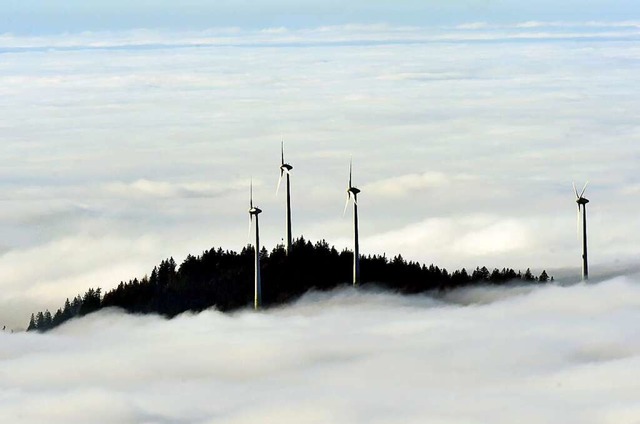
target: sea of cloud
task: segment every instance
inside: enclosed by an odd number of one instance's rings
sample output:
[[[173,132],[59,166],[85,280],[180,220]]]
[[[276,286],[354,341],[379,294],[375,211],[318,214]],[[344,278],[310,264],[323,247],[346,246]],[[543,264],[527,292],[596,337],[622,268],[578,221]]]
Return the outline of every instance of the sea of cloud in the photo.
[[[228,315],[212,310],[165,320],[156,316],[132,316],[110,309],[68,323],[48,333],[0,333],[0,422],[21,424],[85,422],[98,423],[345,423],[527,423],[636,424],[640,415],[640,330],[640,280],[637,274],[589,284],[549,285],[534,287],[487,287],[449,292],[445,295],[405,297],[373,290],[343,290],[327,293],[309,293],[293,305],[257,313],[247,310]]]
[[[92,286],[113,287],[123,280],[145,275],[164,257],[181,258],[215,246],[239,250],[247,241],[249,179],[253,177],[256,202],[262,209],[262,238],[268,249],[283,239],[284,198],[276,198],[280,139],[285,138],[287,159],[294,165],[293,186],[294,235],[326,240],[341,247],[350,246],[350,219],[342,217],[349,156],[354,156],[354,183],[361,187],[361,252],[403,254],[406,258],[453,268],[495,267],[570,268],[578,276],[580,263],[571,180],[588,180],[592,272],[629,263],[640,253],[636,235],[640,233],[637,162],[640,132],[635,111],[640,110],[640,57],[638,21],[610,23],[528,22],[510,25],[475,24],[434,28],[348,25],[295,30],[283,28],[250,31],[230,28],[178,33],[145,30],[36,36],[2,35],[0,39],[0,301],[0,324],[24,328],[32,311],[59,307],[65,299]]]

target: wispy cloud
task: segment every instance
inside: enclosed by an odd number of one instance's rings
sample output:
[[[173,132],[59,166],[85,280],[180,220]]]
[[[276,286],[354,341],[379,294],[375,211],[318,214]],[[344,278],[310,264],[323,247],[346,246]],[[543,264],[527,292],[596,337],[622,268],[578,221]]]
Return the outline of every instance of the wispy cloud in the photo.
[[[195,31],[165,31],[146,29],[73,33],[45,36],[2,34],[0,40],[0,53],[48,49],[85,49],[108,50],[125,48],[140,49],[223,47],[242,46],[312,46],[364,44],[376,45],[430,43],[448,41],[500,41],[530,39],[551,39],[555,40],[587,38],[592,39],[639,39],[640,21],[600,22],[527,21],[510,24],[500,24],[477,22],[442,27],[398,26],[383,24],[358,25],[354,24],[325,26],[310,28],[288,28],[284,26],[260,29],[223,28]]]
[[[54,308],[61,302],[45,296],[42,286],[55,287],[61,299],[76,294],[78,286],[118,284],[119,279],[145,275],[158,261],[173,254],[176,260],[216,245],[239,250],[246,242],[248,181],[253,176],[256,200],[264,211],[263,240],[269,248],[283,239],[284,198],[276,198],[280,140],[284,138],[293,170],[294,234],[324,238],[343,247],[351,245],[351,221],[342,217],[349,156],[354,155],[354,181],[363,191],[360,198],[363,253],[386,252],[453,267],[476,265],[570,267],[579,274],[579,246],[575,239],[575,210],[570,182],[590,179],[590,235],[594,264],[625,262],[638,256],[635,189],[619,190],[637,175],[637,124],[631,111],[639,109],[637,51],[629,41],[638,36],[632,21],[600,26],[590,22],[572,27],[511,28],[492,24],[476,29],[398,27],[391,25],[336,25],[261,31],[233,28],[186,32],[142,31],[78,33],[47,37],[1,36],[0,133],[0,217],[2,274],[13,276],[0,281],[0,289],[17,301]],[[76,266],[64,248],[68,240],[80,240],[74,248],[109,254],[84,259],[97,270],[122,269],[122,274],[90,274],[90,270]],[[39,269],[42,279],[33,290],[32,274],[22,272]],[[11,322],[25,323],[29,308]],[[23,297],[25,292],[38,293],[39,299]],[[140,246],[140,239],[158,241]]]
[[[455,422],[537,423],[580,420],[584,424],[633,422],[640,412],[634,393],[639,389],[636,373],[640,358],[640,345],[635,324],[640,318],[640,292],[637,277],[616,279],[589,285],[487,288],[457,291],[437,300],[426,296],[407,297],[356,290],[310,294],[293,306],[258,313],[243,311],[230,316],[211,310],[196,315],[186,314],[169,321],[153,316],[128,316],[112,309],[70,322],[46,335],[0,333],[3,353],[0,357],[0,421],[19,423],[58,423],[99,421],[103,423],[144,422],[246,423],[253,422],[338,422],[342,423]]]
[[[224,185],[204,182],[198,183],[173,183],[142,179],[129,183],[118,182],[105,184],[105,190],[114,196],[123,197],[148,197],[171,198],[187,198],[210,197],[217,197],[230,192],[248,188],[249,184],[245,181],[240,181],[230,182]]]
[[[443,172],[423,172],[425,173],[408,174],[376,181],[363,186],[363,189],[369,194],[374,196],[399,197],[415,194],[420,191],[427,190],[431,188],[442,188],[450,185],[452,179],[460,180],[461,179],[473,179],[473,177],[457,176],[448,175]]]
[[[514,256],[518,253],[533,248],[533,239],[528,225],[514,218],[504,218],[485,216],[465,216],[456,218],[441,217],[428,219],[394,230],[366,238],[362,243],[369,251],[394,253],[399,252],[410,258],[426,257],[436,263],[447,264],[452,257],[467,257],[468,265],[503,255]]]

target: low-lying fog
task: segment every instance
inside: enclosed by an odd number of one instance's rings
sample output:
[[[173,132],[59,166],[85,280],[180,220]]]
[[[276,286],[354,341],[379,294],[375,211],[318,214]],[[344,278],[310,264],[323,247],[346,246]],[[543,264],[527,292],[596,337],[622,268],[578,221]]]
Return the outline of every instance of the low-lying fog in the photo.
[[[484,288],[453,292],[439,299],[423,296],[408,297],[362,290],[309,294],[292,306],[256,313],[247,310],[229,316],[212,310],[167,321],[155,316],[132,316],[113,310],[91,315],[44,334],[0,333],[0,422],[7,423],[405,423],[637,423],[640,416],[640,287],[638,276],[615,278],[599,283],[536,287]]]

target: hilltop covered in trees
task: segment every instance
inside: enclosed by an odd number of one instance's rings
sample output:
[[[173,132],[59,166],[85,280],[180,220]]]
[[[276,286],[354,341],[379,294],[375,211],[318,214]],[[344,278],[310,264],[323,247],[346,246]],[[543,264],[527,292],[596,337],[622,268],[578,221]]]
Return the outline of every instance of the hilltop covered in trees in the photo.
[[[253,300],[254,292],[253,247],[246,247],[239,253],[221,249],[205,251],[198,257],[190,255],[178,266],[172,257],[153,269],[150,276],[121,283],[103,295],[100,288],[91,288],[82,296],[77,296],[72,300],[67,299],[63,307],[52,314],[48,311],[32,314],[28,330],[47,331],[74,317],[82,316],[106,307],[119,307],[131,313],[154,313],[171,317],[186,311],[200,311],[212,307],[222,311],[230,311],[249,306]],[[262,291],[264,307],[284,304],[293,300],[310,290],[327,290],[351,284],[353,253],[347,250],[339,252],[323,240],[314,244],[301,237],[294,242],[289,256],[281,244],[268,253],[264,247],[261,251]],[[485,267],[477,268],[470,273],[463,269],[450,273],[446,269],[405,260],[399,255],[390,259],[383,255],[361,256],[361,276],[363,285],[374,285],[404,294],[411,294],[483,284],[504,284],[515,280],[527,283],[544,283],[550,279],[545,271],[538,277],[533,276],[528,268],[525,273],[504,268],[490,271]]]

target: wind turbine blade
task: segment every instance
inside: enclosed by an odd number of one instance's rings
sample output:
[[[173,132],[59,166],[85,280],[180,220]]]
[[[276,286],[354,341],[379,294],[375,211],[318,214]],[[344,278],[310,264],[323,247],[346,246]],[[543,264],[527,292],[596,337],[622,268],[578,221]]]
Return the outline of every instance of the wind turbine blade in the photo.
[[[249,224],[247,238],[247,243],[248,245],[251,244],[251,239],[252,221],[252,215],[250,215],[250,219]]]
[[[278,195],[280,186],[282,181],[283,173],[282,169],[281,168],[280,176],[278,182],[276,193],[276,197]]]
[[[283,165],[285,164],[284,155],[284,142],[282,138],[281,143],[281,165]]]
[[[250,181],[250,207],[252,210],[253,206],[253,193],[252,178]]]
[[[573,189],[576,196],[576,199],[579,199],[579,197],[575,184],[575,182],[572,182]]]
[[[357,197],[358,196],[354,195],[353,200],[355,205],[358,205]]]
[[[343,218],[346,214],[346,213],[348,206],[350,198],[350,197],[348,194],[346,201],[343,213]]]
[[[350,159],[349,174],[349,188],[353,187],[352,186],[352,159]]]
[[[585,184],[579,197],[582,198],[582,197],[586,190],[587,186],[589,183],[589,182],[588,180]]]

